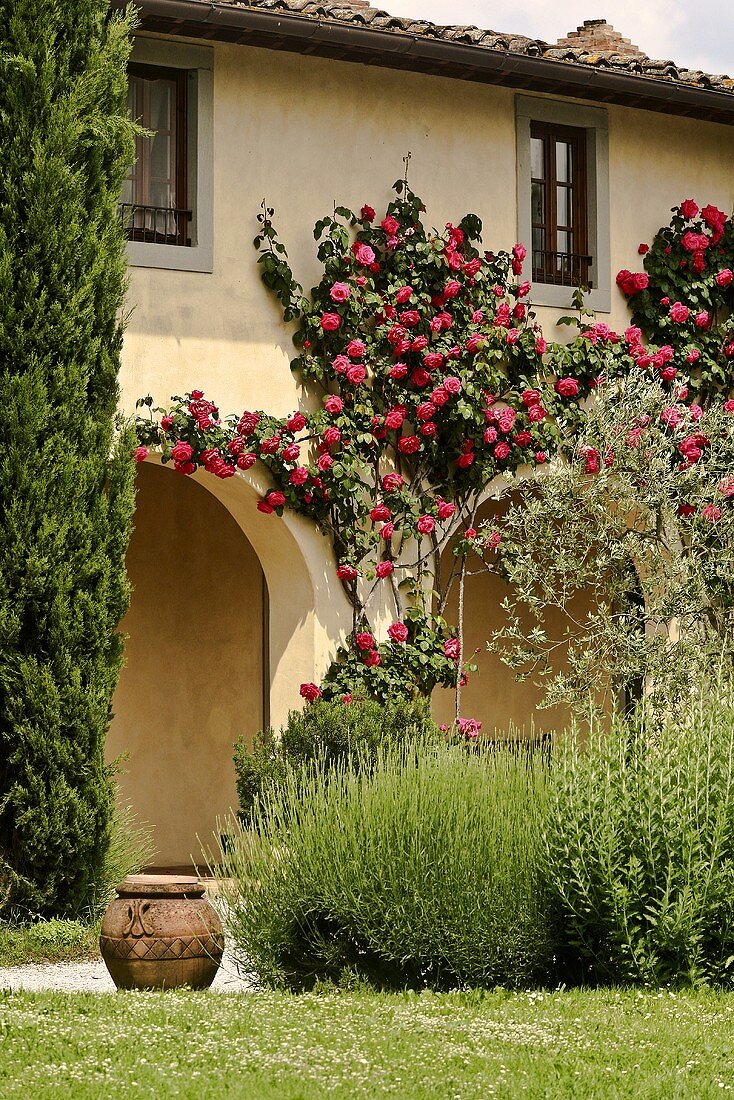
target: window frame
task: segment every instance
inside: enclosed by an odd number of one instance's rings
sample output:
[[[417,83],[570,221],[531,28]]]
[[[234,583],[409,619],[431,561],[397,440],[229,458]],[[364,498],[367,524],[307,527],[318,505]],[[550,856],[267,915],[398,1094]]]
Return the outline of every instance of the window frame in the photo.
[[[534,184],[538,183],[544,188],[543,222],[536,222],[531,208],[531,244],[532,278],[534,282],[565,286],[592,285],[589,267],[580,261],[590,258],[588,251],[588,195],[586,135],[582,128],[561,126],[552,123],[531,121],[530,134],[531,141],[540,140],[543,145],[543,178],[533,175],[531,148],[531,193]],[[560,142],[572,149],[570,180],[559,181],[557,147]],[[558,210],[558,188],[571,190],[571,202],[565,206],[571,215],[569,224],[560,224]],[[559,247],[559,233],[570,235],[571,249],[565,251]],[[534,239],[536,228],[544,233],[544,248],[536,251]],[[579,261],[562,266],[559,275],[557,258],[562,255]],[[536,266],[536,257],[540,251],[544,261]]]
[[[211,273],[214,261],[213,230],[213,49],[207,48],[135,36],[129,66],[131,74],[146,76],[146,71],[164,73],[169,79],[174,77],[185,90],[186,111],[177,118],[177,146],[183,140],[185,158],[179,167],[184,179],[177,179],[177,190],[187,199],[182,209],[192,210],[188,225],[189,244],[155,242],[149,239],[129,239],[127,245],[128,260],[132,267],[152,268]]]
[[[591,256],[588,278],[593,286],[586,300],[588,306],[597,312],[611,313],[611,257],[609,187],[608,115],[606,110],[572,102],[518,95],[515,100],[517,153],[517,240],[527,246],[532,263],[532,235],[531,136],[533,124],[545,125],[559,130],[564,128],[584,132],[586,171],[586,237],[584,254]],[[570,310],[575,287],[558,283],[533,280],[533,304]]]

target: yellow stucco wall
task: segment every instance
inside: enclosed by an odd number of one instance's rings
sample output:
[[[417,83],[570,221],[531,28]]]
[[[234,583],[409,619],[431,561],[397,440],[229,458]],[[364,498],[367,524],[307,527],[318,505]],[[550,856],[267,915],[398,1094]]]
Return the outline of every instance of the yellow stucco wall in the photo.
[[[402,157],[411,150],[411,185],[425,200],[430,221],[438,226],[471,210],[484,218],[486,247],[509,248],[517,237],[514,91],[506,89],[230,45],[214,44],[214,270],[211,274],[132,268],[128,301],[132,311],[125,342],[122,381],[124,406],[130,411],[137,396],[151,391],[157,403],[197,386],[219,403],[223,412],[262,407],[283,415],[296,407],[303,396],[288,367],[294,349],[277,307],[260,282],[252,240],[261,198],[276,208],[277,225],[297,276],[307,288],[319,277],[311,227],[336,201],[357,208],[367,200],[379,210],[390,199],[390,184],[402,174]],[[349,618],[326,540],[297,517],[262,517],[254,508],[256,493],[267,483],[259,470],[225,483],[199,474],[200,487],[178,483],[169,488],[169,472],[144,471],[138,529],[131,552],[132,578],[138,590],[126,625],[131,636],[111,743],[114,753],[126,747],[146,754],[161,776],[184,759],[175,746],[195,730],[201,762],[207,766],[245,725],[220,699],[246,698],[252,710],[251,665],[256,564],[236,525],[245,533],[265,572],[271,597],[270,688],[272,719],[277,725],[298,701],[298,683],[321,677]],[[636,247],[666,221],[669,208],[687,196],[731,210],[734,197],[733,129],[726,127],[609,106],[612,271],[640,266]],[[181,546],[192,533],[204,576],[222,601],[224,619],[204,615],[202,601],[195,599],[197,646],[190,651],[172,625],[166,591],[183,600],[186,578],[152,548]],[[515,685],[510,672],[491,658],[483,658],[484,674],[467,690],[466,705],[490,726],[527,722],[534,702],[533,688]],[[488,583],[471,602],[468,644],[481,644],[495,620],[500,592]],[[199,686],[199,712],[177,701],[177,727],[155,708],[146,719],[145,699],[176,698],[189,672]],[[602,318],[620,329],[628,323],[626,303],[613,285],[611,314]],[[139,809],[145,818],[158,790],[152,776]],[[538,316],[551,337],[558,311],[541,309]],[[198,772],[190,759],[185,770],[195,799]],[[193,626],[177,605],[178,620],[189,638]],[[217,806],[231,796],[231,785],[217,792]],[[159,747],[165,735],[173,746],[162,756]],[[485,705],[489,691],[503,706]],[[223,539],[234,556],[222,553]]]
[[[139,820],[152,824],[158,864],[177,865],[202,858],[197,833],[204,843],[211,840],[216,818],[237,805],[231,747],[240,733],[251,737],[263,723],[263,573],[253,548],[226,509],[201,486],[162,468],[147,464],[139,469],[136,526],[128,554],[128,570],[135,592],[122,628],[128,635],[125,664],[114,702],[115,717],[108,740],[109,760],[128,753],[120,780],[122,800],[133,805]]]

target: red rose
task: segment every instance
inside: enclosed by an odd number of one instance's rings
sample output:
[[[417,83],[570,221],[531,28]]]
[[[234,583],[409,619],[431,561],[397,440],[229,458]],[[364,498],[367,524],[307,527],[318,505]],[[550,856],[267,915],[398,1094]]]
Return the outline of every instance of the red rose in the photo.
[[[407,626],[402,622],[394,622],[388,629],[387,632],[392,641],[399,644],[405,643],[407,640],[409,632]]]
[[[241,417],[238,423],[237,428],[238,433],[246,437],[251,436],[260,420],[260,416],[256,413],[244,412]]]
[[[418,388],[424,388],[430,381],[430,374],[423,368],[416,368],[411,375],[411,382]]]
[[[462,384],[460,378],[453,376],[449,376],[443,380],[443,387],[450,395],[456,395],[462,390]]]
[[[341,316],[335,313],[324,313],[321,318],[321,326],[324,331],[331,332],[338,330],[341,325]]]
[[[440,387],[434,390],[430,396],[431,403],[437,407],[441,407],[446,404],[449,399],[449,393],[444,388]]]
[[[391,215],[387,215],[381,222],[381,227],[388,236],[392,237],[396,235],[400,227],[400,223]]]
[[[366,346],[362,340],[354,339],[349,344],[346,350],[348,356],[352,359],[358,360],[364,357],[366,350]]]
[[[275,508],[280,507],[284,505],[286,499],[284,494],[280,490],[275,490],[267,493],[266,500]]]
[[[171,450],[171,456],[175,462],[184,462],[188,461],[192,458],[193,450],[190,444],[184,441],[178,441]]]
[[[577,395],[579,391],[579,384],[577,380],[573,378],[567,377],[556,381],[555,388],[556,392],[561,396],[566,397],[573,397]]]
[[[266,514],[271,514],[274,512],[274,508],[267,499],[263,499],[257,502],[257,508],[261,513]]]
[[[356,646],[362,650],[369,650],[373,648],[376,643],[372,634],[368,632],[360,632],[355,635]]]
[[[375,571],[377,578],[384,579],[390,576],[394,570],[394,566],[392,562],[388,561],[382,561],[377,564]]]
[[[535,459],[538,464],[544,464],[547,460],[547,454],[543,451],[539,451],[535,453]]]
[[[638,247],[638,254],[645,255],[649,250],[649,245],[645,243],[640,243]]]
[[[297,467],[289,474],[289,482],[296,486],[301,486],[307,482],[309,478],[309,472],[307,468],[303,467]]]
[[[715,277],[715,281],[719,287],[726,288],[730,286],[734,280],[734,273],[731,269],[727,268],[717,273]]]
[[[530,432],[525,430],[523,430],[516,433],[513,437],[513,443],[519,447],[523,447],[529,445],[532,440],[532,436]]]
[[[444,520],[451,518],[456,513],[456,507],[453,503],[442,500],[438,502],[437,510],[439,519]]]
[[[381,538],[386,541],[389,541],[393,536],[395,527],[393,521],[389,521],[383,525],[379,533]]]
[[[296,412],[287,420],[286,425],[289,431],[296,433],[297,432],[302,431],[306,424],[306,418],[302,413]]]
[[[682,216],[687,220],[693,220],[699,212],[699,206],[691,199],[687,199],[682,202],[679,209]]]
[[[334,463],[334,459],[328,454],[323,454],[318,457],[317,463],[318,469],[322,472],[328,472]]]
[[[422,534],[426,535],[432,533],[435,527],[435,521],[433,517],[429,515],[422,515],[417,522],[417,530]]]
[[[444,355],[434,352],[427,354],[424,358],[424,364],[427,370],[431,371],[439,368],[443,365],[444,359]]]
[[[396,294],[396,300],[398,304],[405,304],[412,297],[413,289],[411,286],[406,285],[399,289]]]
[[[316,684],[312,683],[305,683],[300,685],[300,694],[307,702],[312,703],[321,697],[322,693]]]
[[[399,317],[401,324],[406,327],[414,327],[420,322],[420,314],[415,310],[402,311]]]
[[[375,649],[371,649],[366,655],[363,662],[369,667],[378,667],[381,663],[381,658],[379,652]]]
[[[417,436],[413,435],[408,435],[400,438],[398,442],[398,450],[403,454],[408,455],[416,453],[420,448],[421,444]]]
[[[166,415],[161,418],[160,425],[163,430],[166,431],[171,427],[174,421],[174,417],[171,415]]]
[[[670,308],[670,316],[673,321],[677,323],[684,323],[687,321],[690,314],[690,309],[682,303],[677,300]]]
[[[237,467],[241,470],[249,470],[255,463],[256,459],[256,455],[252,453],[243,453],[237,456]]]
[[[142,462],[147,458],[149,453],[147,448],[141,445],[136,448],[134,452],[134,458],[136,463]]]
[[[397,381],[405,377],[408,372],[408,368],[406,364],[402,363],[395,363],[390,369],[389,374],[390,378]]]
[[[547,415],[547,411],[540,405],[533,405],[528,411],[528,420],[532,423],[538,423],[544,420]]]
[[[397,473],[388,473],[382,479],[382,486],[384,491],[389,492],[399,491],[402,487],[404,483],[403,477]]]
[[[358,575],[358,570],[353,565],[347,564],[343,564],[336,569],[337,577],[341,580],[350,582],[356,579]]]
[[[446,285],[443,292],[443,297],[448,300],[456,297],[459,293],[461,289],[461,284],[456,280],[449,280]]]
[[[324,400],[324,406],[326,411],[331,414],[334,415],[341,413],[343,409],[343,401],[338,395],[329,395]]]
[[[281,440],[279,435],[278,435],[267,438],[261,442],[260,449],[262,454],[275,454],[280,447]]]
[[[383,522],[389,520],[392,515],[391,511],[384,503],[380,502],[370,511],[370,519],[374,522]]]
[[[369,205],[365,205],[361,208],[360,215],[363,221],[371,222],[375,219],[376,215],[376,211]]]
[[[179,462],[175,463],[175,468],[176,472],[184,476],[189,476],[195,472],[196,468],[196,464],[190,461],[188,462]]]
[[[361,364],[353,364],[348,369],[346,373],[346,377],[349,383],[353,385],[359,385],[363,383],[366,377],[366,372],[365,367]]]
[[[695,323],[698,328],[706,328],[709,326],[711,319],[710,314],[705,310],[700,310],[695,316]]]
[[[493,454],[496,458],[501,461],[507,458],[511,451],[510,447],[505,441],[501,441],[496,444]]]

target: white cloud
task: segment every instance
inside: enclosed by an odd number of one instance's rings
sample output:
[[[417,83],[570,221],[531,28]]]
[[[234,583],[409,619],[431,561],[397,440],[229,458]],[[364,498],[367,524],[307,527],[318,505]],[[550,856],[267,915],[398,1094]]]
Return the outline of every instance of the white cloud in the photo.
[[[428,19],[437,23],[472,24],[503,32],[515,32],[553,42],[578,26],[586,19],[605,18],[622,34],[652,57],[674,60],[678,63],[718,72],[734,69],[734,19],[730,0],[699,0],[693,12],[686,0],[561,0],[534,0],[532,5],[515,7],[492,0],[372,0],[373,4],[396,14]]]

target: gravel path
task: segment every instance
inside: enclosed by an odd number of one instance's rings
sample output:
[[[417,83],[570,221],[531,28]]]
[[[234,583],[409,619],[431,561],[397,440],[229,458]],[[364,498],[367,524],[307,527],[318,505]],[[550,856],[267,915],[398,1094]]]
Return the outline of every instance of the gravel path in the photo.
[[[48,964],[30,964],[12,967],[0,968],[0,989],[37,991],[92,992],[106,993],[115,991],[115,986],[102,960]],[[214,993],[242,992],[253,989],[252,979],[244,974],[240,975],[231,956],[225,955],[211,989]]]

